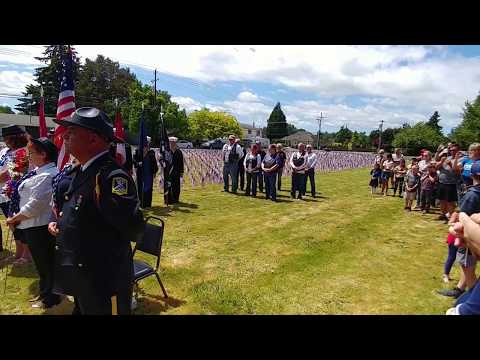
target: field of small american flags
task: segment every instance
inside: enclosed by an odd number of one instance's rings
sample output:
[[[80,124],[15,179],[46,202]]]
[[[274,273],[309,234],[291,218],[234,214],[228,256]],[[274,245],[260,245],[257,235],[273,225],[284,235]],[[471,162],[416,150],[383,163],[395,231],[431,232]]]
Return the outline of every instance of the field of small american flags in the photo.
[[[181,149],[184,156],[185,171],[181,186],[202,187],[209,184],[219,184],[223,183],[223,176],[222,171],[223,167],[222,150]],[[328,172],[367,167],[373,163],[375,155],[371,153],[361,152],[321,151],[316,151],[318,160],[315,168],[317,172]],[[291,167],[289,163],[290,157],[294,151],[286,149],[287,159],[283,172],[283,176],[291,176]],[[160,167],[160,172],[158,178],[160,189],[163,185],[163,175]],[[158,159],[158,149],[155,149]]]

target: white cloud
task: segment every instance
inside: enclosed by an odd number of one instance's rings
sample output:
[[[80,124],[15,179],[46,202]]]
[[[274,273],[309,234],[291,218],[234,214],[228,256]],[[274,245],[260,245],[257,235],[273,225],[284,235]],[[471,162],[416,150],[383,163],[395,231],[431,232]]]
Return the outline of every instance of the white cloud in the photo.
[[[448,129],[457,124],[465,100],[475,98],[480,87],[480,58],[467,58],[448,54],[445,46],[296,46],[274,45],[255,46],[253,52],[250,45],[228,46],[201,45],[189,46],[174,46],[109,45],[105,46],[77,45],[77,50],[82,58],[95,58],[97,54],[103,54],[124,64],[155,68],[164,73],[191,78],[201,82],[226,81],[257,81],[305,92],[305,97],[318,99],[317,105],[290,103],[292,119],[307,119],[317,110],[326,106],[340,116],[332,116],[332,120],[340,126],[343,118],[369,126],[380,117],[394,121],[403,118],[414,121],[420,117],[423,121],[435,110],[439,110],[442,118],[441,125]],[[243,116],[260,117],[265,115],[266,111],[262,105],[266,100],[262,93],[256,94],[244,90],[228,105]],[[0,61],[2,65],[14,63],[34,66],[39,63],[32,57],[41,54],[42,48],[23,46],[0,46]],[[7,83],[0,78],[0,87],[22,89],[26,75],[23,71],[21,77],[9,78]],[[348,107],[341,99],[347,96],[359,96],[363,98],[363,104]],[[193,109],[199,105],[183,99],[186,108]],[[337,99],[333,104],[319,104],[324,98]],[[298,108],[309,112],[307,114],[293,114],[292,110]],[[227,105],[213,104],[220,107]]]
[[[9,70],[0,71],[0,93],[6,94],[19,95],[25,90],[26,85],[34,82],[34,78],[32,73],[26,72],[21,72]]]
[[[191,112],[196,110],[200,110],[202,107],[201,103],[189,97],[183,97],[179,96],[181,97],[172,97],[171,99],[172,101],[177,103],[178,104],[188,112]]]
[[[240,93],[239,94],[237,98],[238,100],[246,102],[255,102],[259,100],[259,97],[253,93],[252,93],[248,91],[244,91]]]

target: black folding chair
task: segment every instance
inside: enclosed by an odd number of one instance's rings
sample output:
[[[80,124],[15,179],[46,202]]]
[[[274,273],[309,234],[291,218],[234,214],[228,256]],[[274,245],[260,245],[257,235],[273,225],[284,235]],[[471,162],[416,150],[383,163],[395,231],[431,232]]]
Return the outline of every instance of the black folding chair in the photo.
[[[135,296],[136,300],[138,297],[138,282],[150,276],[155,275],[166,299],[169,298],[161,280],[158,272],[160,264],[161,248],[162,248],[164,229],[164,221],[157,217],[151,216],[146,218],[144,235],[141,241],[137,242],[133,251],[134,256],[137,250],[154,256],[157,258],[156,267],[154,268],[144,261],[134,259],[134,284],[136,289]],[[160,222],[162,226],[148,223],[150,219],[154,219]]]

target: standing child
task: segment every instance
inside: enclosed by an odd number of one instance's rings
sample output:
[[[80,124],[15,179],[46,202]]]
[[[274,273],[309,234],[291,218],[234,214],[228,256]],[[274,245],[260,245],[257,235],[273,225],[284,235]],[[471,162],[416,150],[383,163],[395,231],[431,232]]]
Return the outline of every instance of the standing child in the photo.
[[[384,196],[387,196],[389,179],[394,176],[393,175],[393,170],[395,165],[391,154],[387,154],[386,159],[382,164],[382,187],[381,191]]]
[[[421,210],[425,213],[429,213],[431,202],[432,194],[434,189],[435,183],[437,180],[437,175],[436,168],[434,163],[430,163],[427,168],[427,173],[421,176]]]
[[[419,169],[418,165],[414,165],[408,172],[406,176],[406,189],[405,206],[405,210],[411,211],[412,203],[416,199],[417,189],[420,185],[420,178]]]
[[[379,185],[379,178],[381,177],[382,171],[379,163],[375,163],[374,166],[374,168],[370,171],[371,179],[369,185],[371,188],[371,192],[372,194],[376,193],[378,185]]]
[[[405,163],[405,159],[401,158],[399,164],[394,169],[394,197],[396,194],[398,188],[399,192],[399,197],[402,198],[402,194],[404,189],[404,178],[407,171]]]

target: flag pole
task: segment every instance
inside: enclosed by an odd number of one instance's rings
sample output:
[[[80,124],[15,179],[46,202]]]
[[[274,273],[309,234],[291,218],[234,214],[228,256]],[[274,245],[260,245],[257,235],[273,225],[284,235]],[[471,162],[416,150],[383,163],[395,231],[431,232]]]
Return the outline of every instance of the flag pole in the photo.
[[[142,166],[141,172],[142,174],[142,187],[141,202],[141,206],[143,209],[144,199],[144,193],[145,179],[144,172],[145,174],[144,167],[144,161],[143,163],[144,157],[143,153],[144,149],[144,142],[145,134],[141,135],[143,136],[142,140],[138,146],[142,148],[140,149],[139,150],[139,154],[141,158]],[[144,103],[142,100],[142,122],[144,122],[144,111],[145,105],[144,107]],[[142,126],[143,126],[144,129],[144,123]]]

